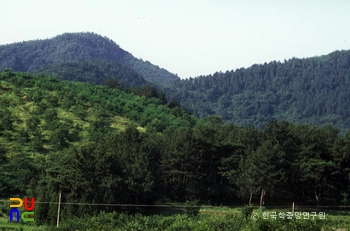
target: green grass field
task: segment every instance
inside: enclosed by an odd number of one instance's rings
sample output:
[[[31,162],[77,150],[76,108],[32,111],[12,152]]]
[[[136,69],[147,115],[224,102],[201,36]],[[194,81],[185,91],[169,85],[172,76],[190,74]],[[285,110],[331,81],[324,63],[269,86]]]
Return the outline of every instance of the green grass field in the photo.
[[[20,230],[24,231],[59,230],[138,230],[195,230],[199,231],[224,230],[254,230],[258,231],[283,230],[294,230],[298,231],[307,230],[316,230],[320,231],[333,230],[350,231],[350,211],[348,207],[347,211],[327,210],[320,208],[317,213],[312,207],[304,210],[295,211],[294,219],[283,219],[278,216],[274,219],[270,214],[275,214],[291,212],[291,209],[253,209],[251,214],[245,219],[242,216],[242,208],[236,207],[234,208],[222,206],[218,207],[204,207],[200,209],[198,216],[189,216],[185,214],[185,209],[178,206],[175,208],[160,208],[154,209],[152,215],[142,215],[140,214],[132,215],[124,213],[118,214],[114,213],[104,214],[83,219],[79,218],[62,221],[58,229],[54,226],[37,226],[33,224],[21,222],[22,223],[10,223],[4,213],[0,220],[0,230]],[[295,218],[297,212],[302,213],[310,212],[318,214],[313,218],[306,219],[300,218]],[[324,219],[320,219],[318,215],[320,212],[325,212]],[[264,214],[269,214],[269,216],[264,216]]]

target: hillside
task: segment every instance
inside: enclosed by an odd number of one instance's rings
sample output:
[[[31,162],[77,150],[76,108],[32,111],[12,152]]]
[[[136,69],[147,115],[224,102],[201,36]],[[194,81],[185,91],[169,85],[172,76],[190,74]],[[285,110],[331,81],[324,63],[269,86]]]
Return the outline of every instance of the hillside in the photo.
[[[255,125],[261,128],[271,120],[285,120],[297,123],[305,123],[319,126],[329,124],[336,126],[344,131],[350,128],[350,94],[349,90],[350,84],[350,51],[337,51],[324,56],[302,59],[293,58],[282,63],[275,61],[268,63],[254,65],[249,68],[243,68],[226,72],[178,81],[171,87],[163,88],[164,92],[180,101],[182,105],[198,116],[203,117],[214,114],[219,115],[224,121],[246,126]]]
[[[35,202],[51,202],[35,204],[35,223],[56,225],[58,193],[62,194],[61,216],[63,221],[76,216],[96,215],[101,212],[122,211],[139,212],[139,208],[104,206],[90,206],[86,204],[128,204],[149,205],[169,203],[210,204],[229,205],[234,202],[258,203],[266,191],[266,205],[278,204],[278,200],[298,201],[314,205],[341,205],[350,188],[349,174],[350,152],[350,130],[343,136],[339,136],[339,131],[331,126],[321,127],[271,121],[262,130],[251,126],[247,128],[223,123],[220,118],[212,116],[202,119],[195,118],[180,107],[176,101],[166,102],[163,94],[155,92],[154,88],[145,86],[122,90],[113,84],[103,86],[87,83],[65,81],[43,75],[33,76],[27,73],[14,73],[7,69],[0,76],[0,200],[12,197],[35,197]],[[0,217],[8,217],[8,205],[0,204]]]
[[[0,46],[0,71],[9,68],[13,71],[32,72],[40,69],[48,65],[65,63],[66,62],[75,62],[95,60],[106,60],[116,62],[133,69],[148,81],[160,84],[167,85],[180,78],[164,69],[154,65],[147,61],[140,60],[134,57],[128,52],[119,47],[115,42],[105,37],[92,33],[66,33],[50,39],[28,41]]]
[[[47,158],[58,152],[90,143],[127,131],[132,130],[141,134],[147,131],[160,132],[167,128],[190,127],[196,123],[196,119],[177,105],[164,101],[161,94],[155,94],[153,88],[145,87],[130,88],[126,91],[108,87],[114,85],[99,86],[90,83],[70,82],[42,75],[36,77],[26,73],[14,73],[6,69],[0,76],[0,199],[15,194],[24,194],[32,192],[37,185],[40,171],[45,171]],[[17,170],[17,164],[22,165],[21,170]]]
[[[164,101],[161,94],[155,94],[153,88],[147,87],[139,87],[127,90],[135,94],[118,89],[101,86],[85,83],[61,81],[55,78],[42,76],[35,77],[25,73],[14,73],[7,69],[0,75],[0,140],[1,146],[10,150],[15,153],[20,150],[22,154],[28,153],[47,154],[69,147],[78,143],[97,140],[103,134],[115,131],[124,130],[129,125],[135,125],[142,131],[149,129],[160,132],[167,127],[190,126],[193,120],[185,111],[176,105],[169,107],[166,101]]]
[[[134,70],[121,64],[112,61],[102,60],[89,60],[91,61],[72,62],[68,62],[56,64],[49,65],[42,68],[32,72],[37,75],[41,74],[53,76],[62,79],[70,81],[74,81],[94,83],[100,85],[104,83],[108,79],[112,79],[117,80],[122,87],[133,87],[145,85],[151,85],[151,83],[146,81],[142,76]]]

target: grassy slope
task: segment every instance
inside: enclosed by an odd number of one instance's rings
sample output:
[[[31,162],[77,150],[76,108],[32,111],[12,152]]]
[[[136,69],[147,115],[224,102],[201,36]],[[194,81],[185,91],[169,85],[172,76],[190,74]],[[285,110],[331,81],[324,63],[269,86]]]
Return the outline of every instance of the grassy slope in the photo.
[[[14,124],[14,129],[17,130],[23,129],[27,129],[27,122],[31,117],[32,113],[37,109],[37,105],[31,101],[23,103],[20,99],[26,99],[26,91],[31,88],[23,88],[20,95],[16,95],[13,91],[14,86],[6,82],[0,82],[0,98],[11,101],[11,107],[8,108],[13,116],[15,116],[17,120]],[[58,114],[58,118],[62,120],[64,119],[73,121],[74,125],[78,125],[84,128],[88,128],[90,125],[89,121],[96,119],[92,113],[92,107],[87,107],[85,120],[83,120],[74,114],[72,110],[66,110],[60,107],[57,107]],[[115,115],[110,118],[110,127],[118,130],[123,131],[127,125],[135,122],[129,119],[119,115]],[[47,122],[45,119],[41,119],[40,124],[44,127]],[[85,139],[87,134],[83,131],[79,134]],[[52,132],[48,130],[44,130],[44,135],[48,135]],[[140,131],[145,131],[145,127],[137,126]],[[55,95],[57,94],[57,91],[51,91],[50,94]],[[0,140],[5,138],[1,137],[0,136]]]
[[[73,141],[66,141],[71,145],[89,140],[91,129],[91,124],[95,122],[106,123],[108,128],[104,128],[105,131],[123,131],[128,125],[132,124],[136,126],[139,131],[145,131],[147,126],[152,123],[155,126],[162,127],[183,125],[189,123],[181,118],[173,115],[170,109],[162,105],[160,101],[156,99],[137,96],[120,90],[103,87],[92,84],[57,80],[51,77],[33,77],[24,73],[12,73],[10,78],[4,73],[0,80],[0,107],[5,110],[8,110],[11,115],[13,129],[5,132],[9,135],[0,135],[0,144],[6,147],[9,153],[20,153],[24,152],[31,153],[35,152],[30,144],[35,138],[35,131],[29,129],[28,124],[34,118],[39,118],[40,123],[36,126],[41,133],[44,144],[42,153],[46,154],[56,150],[51,147],[50,140],[56,131],[52,130],[46,126],[53,122],[47,119],[44,114],[49,110],[55,110],[57,113],[57,118],[54,122],[60,124],[56,127],[66,126],[71,136],[78,130],[78,134],[74,135],[80,139]],[[17,137],[21,137],[21,132],[27,133],[28,137],[24,144],[19,144]],[[53,104],[49,101],[56,101]],[[68,103],[68,107],[63,105]],[[100,127],[106,125],[97,125]],[[55,83],[50,86],[53,81]],[[13,148],[17,145],[17,149]]]

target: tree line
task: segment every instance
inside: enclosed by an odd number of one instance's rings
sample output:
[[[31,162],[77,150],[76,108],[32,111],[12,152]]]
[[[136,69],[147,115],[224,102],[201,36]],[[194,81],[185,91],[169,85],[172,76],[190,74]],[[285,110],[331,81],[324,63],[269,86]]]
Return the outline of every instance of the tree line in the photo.
[[[348,151],[350,147],[350,133],[343,137],[339,137],[339,131],[330,126],[319,128],[308,125],[297,125],[283,121],[281,122],[272,121],[262,131],[253,127],[246,128],[223,124],[217,117],[208,117],[191,128],[181,127],[164,130],[161,134],[151,130],[141,132],[131,125],[124,132],[107,134],[97,142],[86,143],[60,151],[50,156],[46,173],[38,183],[35,193],[39,201],[57,201],[58,192],[62,192],[63,198],[61,202],[123,204],[149,204],[193,201],[197,200],[202,204],[214,205],[218,204],[229,205],[233,203],[263,205],[261,206],[281,205],[281,201],[297,202],[315,206],[322,205],[341,205],[349,193],[350,185],[350,156]],[[85,206],[65,205],[62,212],[67,217],[98,213],[98,206]],[[41,214],[40,221],[54,223],[56,219],[56,205],[40,204],[36,214]],[[117,209],[103,207],[106,212]]]

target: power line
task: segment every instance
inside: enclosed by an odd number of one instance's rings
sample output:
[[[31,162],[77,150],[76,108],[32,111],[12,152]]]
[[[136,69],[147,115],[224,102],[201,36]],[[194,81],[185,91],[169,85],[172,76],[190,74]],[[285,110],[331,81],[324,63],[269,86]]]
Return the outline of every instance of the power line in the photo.
[[[167,205],[163,205],[151,204],[153,205],[145,204],[121,204],[101,203],[87,203],[67,202],[62,202],[59,204],[63,205],[72,205],[93,206],[105,206],[126,207],[151,207],[180,208],[191,207],[212,208],[221,208],[225,207],[234,209],[235,208],[240,208],[244,206],[220,206],[200,205],[173,205],[169,204]],[[318,209],[325,208],[350,208],[350,206],[300,206],[296,205],[297,208],[320,208]],[[35,204],[58,204],[60,203],[58,202],[47,202],[35,201]],[[265,206],[265,208],[290,208],[290,206],[285,205],[287,206]],[[10,200],[0,200],[0,202],[4,202],[9,204]],[[252,206],[253,208],[257,207],[258,208],[260,206]]]

